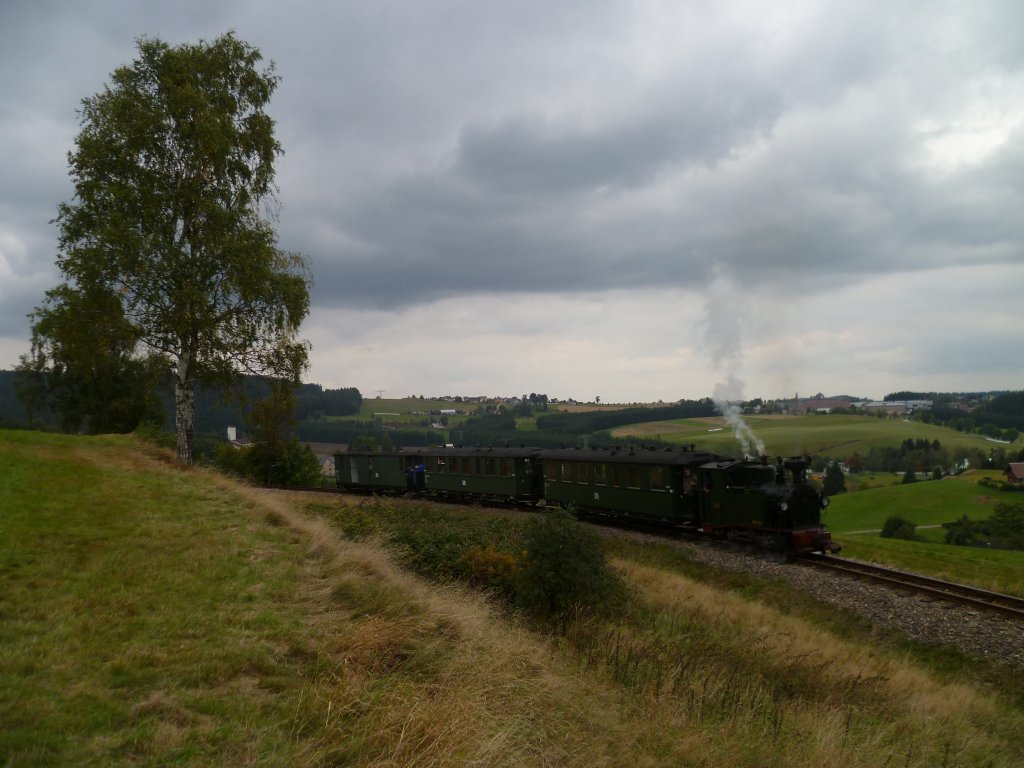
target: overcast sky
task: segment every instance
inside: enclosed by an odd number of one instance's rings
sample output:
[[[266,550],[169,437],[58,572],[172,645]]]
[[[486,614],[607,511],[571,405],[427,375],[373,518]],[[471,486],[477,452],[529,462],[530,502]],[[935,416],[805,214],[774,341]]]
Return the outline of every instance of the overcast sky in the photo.
[[[1024,8],[1020,0],[803,2],[548,0],[260,1],[0,0],[0,368],[12,369],[29,346],[28,314],[57,282],[55,208],[73,196],[66,159],[77,135],[79,101],[100,91],[114,69],[135,59],[137,37],[158,37],[171,44],[209,40],[231,29],[275,63],[282,80],[270,106],[285,153],[279,164],[279,245],[310,257],[316,282],[304,335],[313,345],[308,380],[330,387],[356,386],[367,396],[546,393],[554,397],[623,402],[704,397],[724,388],[734,397],[781,397],[819,392],[877,397],[901,389],[952,391],[1024,388]]]

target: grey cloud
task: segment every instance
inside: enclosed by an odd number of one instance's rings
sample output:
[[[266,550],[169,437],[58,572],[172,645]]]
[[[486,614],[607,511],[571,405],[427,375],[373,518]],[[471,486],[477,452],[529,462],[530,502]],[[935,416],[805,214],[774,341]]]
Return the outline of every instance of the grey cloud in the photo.
[[[316,277],[314,305],[392,308],[483,292],[596,292],[628,287],[706,287],[716,265],[727,266],[741,288],[826,290],[838,283],[891,272],[1019,261],[1024,145],[1019,132],[981,162],[934,173],[921,162],[921,122],[944,127],[987,89],[1024,81],[1024,28],[1017,3],[788,3],[770,8],[754,2],[641,5],[619,2],[489,4],[453,2],[304,3],[286,7],[261,1],[143,6],[127,1],[84,11],[63,2],[6,3],[0,28],[0,169],[7,184],[0,205],[0,233],[16,231],[29,250],[10,267],[21,277],[15,289],[5,289],[0,331],[25,332],[24,316],[55,281],[53,214],[70,193],[64,158],[76,129],[74,111],[81,98],[99,90],[113,68],[132,60],[135,38],[146,33],[176,42],[214,36],[232,27],[276,62],[282,82],[271,106],[286,153],[280,164],[280,245],[310,256]]]

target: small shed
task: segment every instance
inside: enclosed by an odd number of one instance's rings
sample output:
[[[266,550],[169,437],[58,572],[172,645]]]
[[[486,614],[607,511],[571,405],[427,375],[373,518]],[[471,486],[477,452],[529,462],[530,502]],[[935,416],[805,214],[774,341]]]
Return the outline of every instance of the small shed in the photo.
[[[1008,464],[1004,474],[1008,483],[1016,485],[1020,485],[1024,484],[1024,462],[1017,462]]]

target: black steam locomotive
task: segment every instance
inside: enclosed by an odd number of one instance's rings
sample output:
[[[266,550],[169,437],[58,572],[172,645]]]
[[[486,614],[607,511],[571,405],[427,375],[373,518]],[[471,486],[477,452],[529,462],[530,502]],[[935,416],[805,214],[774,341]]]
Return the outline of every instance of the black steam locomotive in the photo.
[[[558,505],[611,518],[632,519],[694,531],[713,537],[749,543],[764,548],[791,553],[839,551],[820,516],[828,501],[807,480],[808,460],[804,457],[751,460],[736,460],[696,450],[497,448],[496,447],[443,447],[377,452],[351,452],[335,454],[337,486],[355,491],[379,493],[407,493],[444,498],[505,501],[531,505]]]

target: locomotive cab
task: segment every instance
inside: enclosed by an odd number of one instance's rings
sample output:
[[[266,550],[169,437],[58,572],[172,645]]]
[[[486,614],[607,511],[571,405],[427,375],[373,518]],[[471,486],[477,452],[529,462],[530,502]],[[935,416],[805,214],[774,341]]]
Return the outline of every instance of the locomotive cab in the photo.
[[[703,491],[700,502],[701,527],[707,534],[786,551],[835,550],[828,532],[821,522],[821,511],[828,502],[806,481],[809,461],[806,457],[780,458],[773,468],[765,456],[759,461],[723,461],[706,464],[700,467]]]

